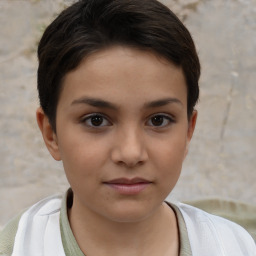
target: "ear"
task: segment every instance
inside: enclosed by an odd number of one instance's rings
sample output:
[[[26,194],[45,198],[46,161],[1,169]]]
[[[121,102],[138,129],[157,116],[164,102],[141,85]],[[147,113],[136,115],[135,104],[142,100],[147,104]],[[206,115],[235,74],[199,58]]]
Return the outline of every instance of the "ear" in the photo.
[[[188,152],[190,142],[192,138],[195,128],[198,114],[197,110],[194,110],[190,118],[188,124],[187,139],[186,148],[185,155],[184,159],[185,158]]]
[[[37,121],[39,128],[41,131],[45,144],[53,158],[58,161],[61,160],[56,133],[53,130],[48,118],[45,114],[41,107],[37,109],[36,114]]]

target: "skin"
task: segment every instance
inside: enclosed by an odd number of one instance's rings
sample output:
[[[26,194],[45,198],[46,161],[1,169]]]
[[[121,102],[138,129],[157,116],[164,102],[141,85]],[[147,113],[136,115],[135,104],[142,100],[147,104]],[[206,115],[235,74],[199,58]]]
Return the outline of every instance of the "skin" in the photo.
[[[196,110],[189,119],[187,113],[187,92],[185,79],[181,68],[150,52],[120,46],[116,46],[95,53],[84,60],[77,68],[66,75],[57,108],[56,125],[56,133],[52,130],[47,117],[40,107],[37,111],[37,120],[47,147],[55,160],[62,160],[67,177],[74,193],[73,205],[69,213],[69,218],[72,230],[82,251],[88,255],[141,255],[178,255],[179,243],[177,221],[173,210],[162,202],[173,189],[179,178],[183,162],[188,150],[188,146],[193,134],[197,116]],[[135,193],[128,184],[128,191],[123,189],[122,184],[117,188],[113,187],[112,180],[122,178],[130,179],[137,178],[146,180],[143,188]]]

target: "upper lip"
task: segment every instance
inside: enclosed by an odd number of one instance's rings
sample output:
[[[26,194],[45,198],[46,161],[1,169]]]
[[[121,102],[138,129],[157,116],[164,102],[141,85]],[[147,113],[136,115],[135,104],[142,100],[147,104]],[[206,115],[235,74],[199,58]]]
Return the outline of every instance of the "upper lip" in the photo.
[[[152,182],[146,179],[138,177],[136,177],[131,179],[127,178],[121,178],[113,179],[105,182],[103,183],[110,184],[131,184],[146,183],[152,183]]]

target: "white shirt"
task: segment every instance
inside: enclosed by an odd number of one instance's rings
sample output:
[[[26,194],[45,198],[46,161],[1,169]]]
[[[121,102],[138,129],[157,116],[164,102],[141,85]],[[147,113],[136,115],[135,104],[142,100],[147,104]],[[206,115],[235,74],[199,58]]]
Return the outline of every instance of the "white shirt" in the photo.
[[[186,226],[193,256],[256,256],[256,246],[252,238],[247,231],[238,225],[223,218],[209,214],[199,209],[182,203],[176,204],[184,219]],[[65,254],[61,238],[60,223],[61,196],[54,196],[43,200],[34,205],[25,212],[21,217],[15,239],[12,256],[65,256]]]

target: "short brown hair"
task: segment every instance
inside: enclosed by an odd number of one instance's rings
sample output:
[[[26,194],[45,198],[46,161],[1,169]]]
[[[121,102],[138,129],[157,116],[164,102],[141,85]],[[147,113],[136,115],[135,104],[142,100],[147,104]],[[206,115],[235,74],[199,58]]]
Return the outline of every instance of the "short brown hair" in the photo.
[[[187,88],[188,118],[192,113],[199,96],[199,88],[198,83],[200,75],[200,63],[193,40],[189,32],[183,24],[172,11],[161,3],[155,0],[80,0],[63,11],[46,29],[40,41],[38,48],[38,57],[39,61],[38,74],[38,88],[40,104],[45,113],[48,117],[54,130],[56,129],[56,110],[62,85],[62,81],[66,74],[77,67],[86,56],[95,52],[113,45],[122,45],[151,51],[165,58],[176,65],[182,67],[186,80]]]

